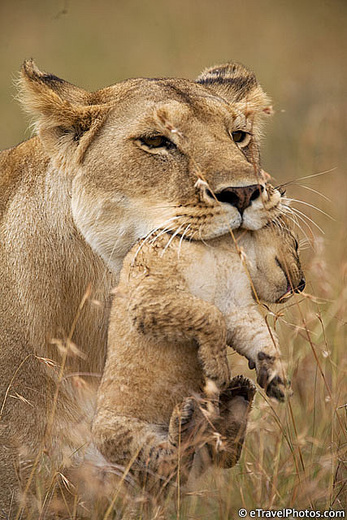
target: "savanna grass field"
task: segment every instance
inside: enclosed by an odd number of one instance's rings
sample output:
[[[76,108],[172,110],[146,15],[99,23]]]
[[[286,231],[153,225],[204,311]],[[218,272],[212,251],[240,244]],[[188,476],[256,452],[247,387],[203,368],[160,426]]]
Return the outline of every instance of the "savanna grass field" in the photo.
[[[346,426],[347,249],[347,2],[343,0],[251,0],[244,2],[229,0],[164,0],[160,2],[152,0],[0,0],[0,101],[1,113],[0,148],[8,148],[31,136],[29,123],[16,100],[15,79],[24,59],[33,57],[40,68],[87,89],[94,90],[129,77],[146,76],[150,77],[171,76],[194,78],[206,67],[231,60],[239,61],[255,72],[260,83],[273,100],[274,115],[266,126],[262,151],[262,167],[273,176],[273,185],[284,185],[292,204],[299,233],[306,284],[305,293],[297,294],[284,305],[265,309],[266,317],[276,328],[292,384],[293,396],[283,404],[272,401],[259,389],[254,404],[245,444],[240,462],[230,471],[212,470],[188,494],[176,497],[163,513],[165,518],[226,520],[238,518],[238,511],[293,509],[314,511],[345,510],[347,493]],[[231,352],[230,358],[233,374],[241,373],[255,379],[254,371],[248,371],[246,360]]]

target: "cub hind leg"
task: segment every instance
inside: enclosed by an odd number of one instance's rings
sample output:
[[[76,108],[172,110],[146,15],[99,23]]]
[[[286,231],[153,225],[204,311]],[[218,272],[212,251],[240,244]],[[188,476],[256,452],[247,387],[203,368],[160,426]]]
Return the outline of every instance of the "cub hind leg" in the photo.
[[[256,390],[254,383],[249,379],[240,375],[232,379],[227,389],[221,393],[219,400],[220,414],[218,428],[224,440],[224,449],[218,453],[216,458],[219,465],[225,468],[231,468],[237,463],[240,457],[245,437],[248,417]]]
[[[205,432],[206,442],[197,452],[194,462],[193,475],[195,479],[200,477],[211,465],[216,465],[222,468],[228,469],[234,466],[238,461],[240,457],[245,437],[249,414],[256,388],[253,382],[249,379],[240,375],[232,378],[227,388],[218,396],[208,395],[207,400],[207,413],[210,417],[209,426]]]
[[[164,493],[170,483],[174,482],[179,471],[179,477],[182,484],[186,482],[193,460],[194,448],[190,446],[188,440],[191,436],[195,406],[192,399],[186,398],[180,405],[176,406],[172,414],[169,426],[152,424],[134,417],[116,416],[112,410],[102,409],[95,417],[93,427],[94,442],[105,458],[109,461],[123,466],[125,475],[129,474],[135,477],[141,487],[152,494]]]

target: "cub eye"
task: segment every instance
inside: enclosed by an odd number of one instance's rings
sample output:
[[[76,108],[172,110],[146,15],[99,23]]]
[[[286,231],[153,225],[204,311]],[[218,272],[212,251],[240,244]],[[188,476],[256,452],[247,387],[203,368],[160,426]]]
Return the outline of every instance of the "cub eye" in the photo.
[[[168,139],[164,136],[160,135],[156,135],[152,136],[145,136],[140,138],[139,140],[141,144],[146,146],[150,149],[157,148],[163,148],[170,149],[175,147],[174,143],[173,143]]]
[[[238,130],[240,131],[235,131],[231,133],[231,136],[234,142],[243,147],[247,146],[249,143],[251,139],[251,135],[248,133],[244,131]]]

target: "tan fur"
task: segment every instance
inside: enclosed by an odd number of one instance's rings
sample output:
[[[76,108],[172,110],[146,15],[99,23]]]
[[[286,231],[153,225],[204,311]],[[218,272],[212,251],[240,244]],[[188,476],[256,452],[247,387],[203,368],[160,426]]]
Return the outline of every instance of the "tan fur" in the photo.
[[[158,232],[132,249],[126,257],[111,310],[107,359],[98,395],[98,405],[93,431],[98,446],[107,459],[126,466],[132,462],[132,470],[152,486],[153,473],[163,484],[168,478],[175,479],[180,456],[177,442],[180,413],[184,423],[181,456],[190,467],[195,450],[205,444],[213,446],[217,454],[224,450],[225,457],[217,461],[227,468],[235,463],[235,437],[244,435],[244,425],[235,426],[235,418],[223,416],[225,403],[236,397],[231,390],[239,385],[247,397],[243,404],[245,408],[251,403],[254,391],[248,380],[237,378],[231,380],[227,356],[227,344],[246,357],[256,367],[258,383],[265,388],[268,395],[283,400],[285,393],[286,376],[280,361],[280,354],[276,336],[259,313],[254,297],[250,275],[258,297],[269,302],[278,302],[284,295],[288,296],[304,281],[296,246],[297,242],[287,222],[283,219],[258,231],[238,234],[238,245],[243,251],[241,258],[230,235],[204,242],[188,241],[181,237]],[[221,413],[203,422],[196,420],[198,406],[193,397],[204,392],[206,397],[211,397],[211,383],[213,398],[220,402]],[[220,435],[220,446],[216,450],[215,443],[216,435]],[[209,408],[206,404],[204,408],[208,416]]]
[[[0,311],[1,323],[0,456],[1,472],[0,501],[3,511],[16,510],[19,452],[25,463],[34,460],[38,452],[49,453],[52,460],[61,460],[60,431],[69,432],[86,419],[86,412],[70,376],[60,380],[59,367],[62,360],[57,345],[71,340],[82,352],[81,356],[68,355],[64,373],[92,373],[88,380],[95,389],[104,365],[109,293],[116,280],[124,257],[136,241],[156,228],[165,226],[173,232],[185,228],[187,238],[208,239],[225,234],[231,228],[259,229],[281,212],[280,194],[269,186],[245,209],[242,217],[237,208],[229,203],[219,203],[210,195],[230,187],[265,184],[265,177],[259,167],[259,141],[261,121],[269,111],[269,101],[252,74],[241,66],[230,64],[206,72],[196,82],[183,79],[133,79],[90,93],[52,75],[41,72],[31,60],[23,64],[20,82],[20,96],[25,110],[34,117],[38,136],[0,154]],[[150,148],[143,139],[158,134],[171,141],[173,147]],[[239,129],[253,134],[246,146],[238,145],[230,135]],[[90,297],[79,311],[79,306],[89,285]],[[77,442],[65,440],[74,452]],[[60,395],[55,409],[57,382]],[[195,186],[198,177],[202,182],[198,191]],[[52,414],[56,422],[50,426]]]

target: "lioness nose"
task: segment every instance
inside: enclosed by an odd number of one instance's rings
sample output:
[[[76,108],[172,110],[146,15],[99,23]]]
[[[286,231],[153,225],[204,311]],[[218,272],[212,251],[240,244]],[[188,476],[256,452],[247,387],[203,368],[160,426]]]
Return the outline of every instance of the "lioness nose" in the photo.
[[[237,208],[241,214],[243,213],[246,208],[250,206],[251,202],[259,197],[264,188],[263,186],[257,184],[243,187],[229,187],[224,189],[220,192],[215,194],[217,199],[221,202],[229,203]]]
[[[297,287],[294,290],[295,293],[299,293],[303,291],[305,288],[306,283],[304,278],[302,278],[299,283]]]

